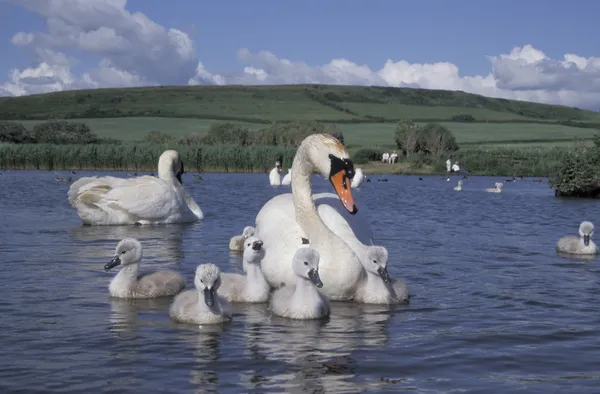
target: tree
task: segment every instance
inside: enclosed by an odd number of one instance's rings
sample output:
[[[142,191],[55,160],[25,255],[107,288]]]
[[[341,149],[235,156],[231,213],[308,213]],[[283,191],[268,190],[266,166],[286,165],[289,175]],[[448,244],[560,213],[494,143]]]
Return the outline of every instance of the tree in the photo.
[[[454,152],[459,148],[454,137],[448,128],[436,123],[429,123],[423,127],[420,134],[421,138],[420,146],[426,152],[431,154],[438,155],[449,152]]]
[[[250,144],[250,134],[248,129],[236,123],[225,122],[225,123],[212,123],[207,133],[202,139],[202,143],[208,145],[231,144],[244,146]]]
[[[412,154],[422,150],[422,147],[420,146],[422,129],[411,120],[404,120],[398,122],[396,126],[395,141],[398,148],[400,150],[408,157]]]

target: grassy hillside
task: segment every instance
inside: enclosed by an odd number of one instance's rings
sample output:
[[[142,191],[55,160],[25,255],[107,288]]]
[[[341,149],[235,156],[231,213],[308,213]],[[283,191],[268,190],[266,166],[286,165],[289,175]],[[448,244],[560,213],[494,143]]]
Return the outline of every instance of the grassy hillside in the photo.
[[[153,117],[175,117],[248,121],[255,123],[264,123],[280,120],[298,120],[307,119],[334,122],[390,122],[403,118],[425,121],[450,121],[454,115],[471,114],[477,121],[516,122],[570,120],[600,122],[600,115],[595,112],[560,106],[491,98],[455,91],[395,88],[318,85],[280,85],[276,86],[201,86],[151,87],[68,91],[12,98],[1,98],[0,103],[0,119],[97,118],[132,117],[144,116]]]

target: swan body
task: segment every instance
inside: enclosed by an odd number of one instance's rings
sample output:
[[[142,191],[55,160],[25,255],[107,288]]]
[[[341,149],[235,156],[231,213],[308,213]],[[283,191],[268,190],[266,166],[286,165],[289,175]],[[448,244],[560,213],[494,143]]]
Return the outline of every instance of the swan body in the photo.
[[[233,236],[230,241],[229,248],[232,251],[244,251],[244,241],[248,238],[254,235],[255,231],[255,228],[251,226],[246,226],[243,230],[242,234],[240,235]]]
[[[356,168],[355,170],[355,174],[352,180],[351,185],[352,188],[358,188],[363,183],[366,178],[366,176],[361,168]]]
[[[356,302],[368,304],[404,304],[409,302],[408,290],[405,282],[398,279],[391,279],[387,270],[387,264],[388,254],[387,249],[381,246],[369,246],[365,253],[365,257],[362,261],[367,274],[366,278],[359,287],[354,298]]]
[[[459,180],[457,186],[454,187],[455,192],[456,191],[460,191],[462,190],[462,186],[463,182],[462,180]]]
[[[184,170],[183,163],[178,152],[173,150],[166,150],[160,157],[158,167],[158,178],[151,176],[144,176],[133,178],[118,178],[110,176],[100,177],[83,177],[72,184],[68,192],[68,200],[77,211],[84,224],[95,225],[156,224],[179,223],[194,222],[203,218],[203,213],[190,196],[185,193],[181,180]]]
[[[170,318],[178,322],[192,324],[216,324],[230,321],[232,317],[232,310],[231,306],[227,300],[217,293],[221,281],[219,268],[213,264],[202,264],[197,267],[194,281],[196,289],[184,291],[175,297],[169,311]]]
[[[278,160],[275,167],[270,171],[269,175],[269,179],[271,186],[277,186],[281,185],[280,166],[280,164]]]
[[[131,299],[140,298],[155,298],[175,295],[181,292],[185,287],[185,280],[179,273],[169,270],[161,270],[139,276],[137,274],[142,257],[142,247],[140,242],[134,238],[125,238],[118,243],[115,254],[112,260],[104,266],[107,271],[117,266],[122,265],[122,267],[117,275],[110,281],[109,290],[111,296],[117,298],[127,298]]]
[[[495,188],[491,188],[485,189],[486,192],[499,193],[502,191],[503,184],[498,182],[496,183],[495,184]]]
[[[296,276],[296,281],[295,285],[282,287],[274,292],[271,299],[270,310],[276,315],[293,319],[318,319],[328,316],[330,312],[329,302],[326,296],[320,293],[316,288],[324,286],[319,276],[319,253],[310,247],[300,247],[294,255],[291,265]]]
[[[289,168],[288,172],[283,178],[281,182],[282,185],[290,185],[291,183],[291,174],[292,170],[290,169]]]
[[[330,213],[336,213],[339,221],[353,217],[351,221],[361,223],[364,227],[362,231],[356,230],[364,238],[360,240],[368,243],[368,238],[372,236],[369,224],[358,215],[349,183],[354,173],[353,165],[346,150],[340,142],[329,134],[314,134],[305,138],[298,148],[292,167],[292,193],[281,194],[268,201],[261,209],[256,218],[256,234],[264,242],[265,256],[261,265],[262,271],[270,285],[275,288],[285,285],[293,285],[297,279],[290,263],[299,246],[306,242],[320,254],[319,272],[324,284],[322,291],[332,300],[348,300],[352,298],[359,282],[365,274],[359,258],[343,239],[324,223],[321,217],[321,210],[329,209],[319,207],[319,212],[312,197],[311,182],[312,174],[317,171],[332,183],[338,196],[319,196],[328,202]],[[337,213],[343,207],[345,211],[345,217]]]
[[[560,238],[557,244],[557,251],[564,253],[578,255],[589,255],[598,254],[598,249],[595,243],[591,239],[594,227],[592,223],[588,221],[583,221],[579,227],[579,237],[571,236],[567,236]]]
[[[221,284],[219,292],[222,296],[230,302],[264,303],[268,301],[271,288],[261,272],[260,263],[264,255],[263,242],[256,237],[252,236],[245,240],[244,246],[243,263],[246,276],[234,273],[221,273]]]

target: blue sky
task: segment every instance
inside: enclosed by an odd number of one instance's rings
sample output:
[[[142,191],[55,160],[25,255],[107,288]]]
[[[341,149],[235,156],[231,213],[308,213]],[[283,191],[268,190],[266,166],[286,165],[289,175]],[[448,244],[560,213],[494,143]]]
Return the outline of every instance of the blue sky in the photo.
[[[323,82],[328,83],[403,86],[464,90],[487,95],[599,108],[600,99],[600,63],[594,60],[600,50],[597,43],[600,2],[588,1],[567,2],[534,0],[520,1],[427,0],[413,1],[280,1],[268,0],[256,2],[173,0],[96,0],[93,10],[85,0],[0,0],[0,52],[0,94],[24,94],[83,87],[126,86],[141,84],[273,83]],[[138,40],[132,15],[138,12],[163,28],[180,30],[193,45],[193,53],[179,54],[179,46],[155,32],[149,40]],[[125,37],[118,49],[110,48],[103,52],[100,48],[117,40],[107,37],[74,43],[73,36],[111,28],[115,37]],[[35,37],[15,44],[13,37],[21,32]],[[578,55],[573,68],[564,58],[565,54]],[[152,63],[174,62],[172,72]],[[18,70],[18,77],[9,75],[12,69]],[[344,63],[330,63],[335,59],[344,59]],[[48,67],[36,69],[44,61]],[[244,47],[246,56],[238,56]],[[120,51],[130,51],[132,58]],[[198,61],[204,67],[198,72]],[[55,21],[61,21],[57,31]],[[356,67],[367,65],[368,70]]]

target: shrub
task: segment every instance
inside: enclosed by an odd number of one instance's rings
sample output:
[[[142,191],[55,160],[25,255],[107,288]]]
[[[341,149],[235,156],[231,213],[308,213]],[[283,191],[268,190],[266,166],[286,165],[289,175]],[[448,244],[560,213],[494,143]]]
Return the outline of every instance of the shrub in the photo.
[[[381,158],[381,149],[365,148],[361,148],[355,152],[352,156],[354,163],[359,164],[364,164],[370,161],[379,161]]]
[[[228,122],[224,123],[212,123],[207,133],[202,140],[202,143],[207,145],[230,144],[245,146],[250,144],[250,134],[248,129],[238,124]]]
[[[143,142],[145,142],[151,144],[160,144],[171,143],[175,141],[176,139],[177,138],[169,134],[158,131],[150,131],[144,139]]]
[[[420,135],[420,141],[419,145],[423,151],[432,154],[439,155],[443,153],[454,152],[459,148],[454,137],[448,128],[436,123],[427,123],[422,129]]]
[[[98,138],[84,122],[72,122],[61,120],[51,120],[35,125],[33,129],[33,133],[37,142],[42,143],[65,144],[86,144],[98,142]]]
[[[6,122],[2,121],[0,124],[0,142],[19,143],[31,143],[35,142],[35,139],[23,125],[22,123],[12,122]]]
[[[594,142],[595,146],[591,148],[585,147],[576,149],[565,154],[559,164],[549,177],[549,183],[555,190],[555,196],[562,196],[583,197],[596,198],[600,197],[600,142],[597,136]]]
[[[413,154],[422,150],[420,143],[422,138],[421,136],[422,128],[410,120],[404,120],[398,122],[396,126],[395,137],[396,146],[408,157],[409,157]]]
[[[309,135],[319,133],[325,133],[330,134],[337,138],[343,145],[344,139],[342,131],[335,124],[326,124],[314,121],[297,121],[288,123],[280,122],[275,123],[268,127],[253,133],[253,138],[252,143],[258,145],[274,145],[282,147],[298,147],[303,140]]]
[[[452,117],[452,120],[458,122],[474,122],[476,121],[475,117],[470,114],[459,114]]]

